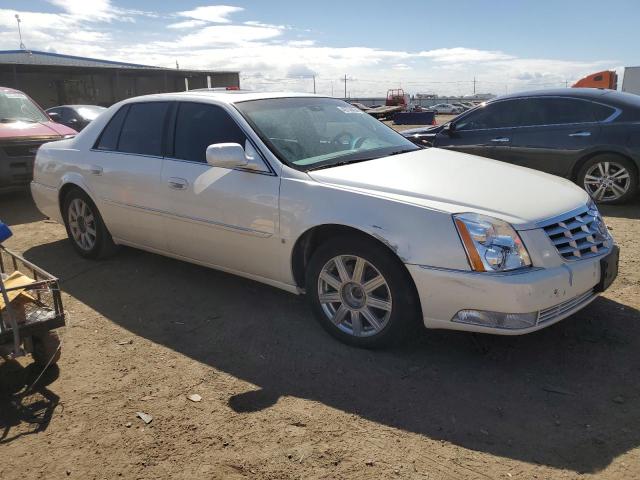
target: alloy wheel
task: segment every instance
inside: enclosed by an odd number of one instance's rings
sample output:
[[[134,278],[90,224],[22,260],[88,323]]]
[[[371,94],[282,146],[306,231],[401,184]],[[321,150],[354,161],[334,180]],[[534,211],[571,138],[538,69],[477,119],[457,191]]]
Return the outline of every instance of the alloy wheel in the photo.
[[[389,321],[392,311],[392,301],[391,292],[385,278],[377,268],[365,259],[352,255],[340,255],[329,260],[322,269],[318,278],[318,297],[323,312],[331,322],[344,332],[355,337],[365,337],[377,334],[385,328]]]
[[[74,198],[69,205],[68,212],[68,218],[69,228],[73,238],[76,243],[82,250],[89,251],[93,249],[96,243],[97,236],[95,216],[87,202],[80,198]]]
[[[617,200],[627,193],[631,184],[631,177],[629,171],[622,165],[616,162],[604,161],[595,164],[588,169],[584,178],[584,187],[591,197],[598,201],[613,201]]]

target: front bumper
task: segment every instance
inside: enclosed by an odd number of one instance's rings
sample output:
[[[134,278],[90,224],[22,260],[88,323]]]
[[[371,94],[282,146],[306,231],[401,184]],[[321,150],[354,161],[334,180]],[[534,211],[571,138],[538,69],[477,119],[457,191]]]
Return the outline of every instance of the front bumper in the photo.
[[[406,265],[414,280],[421,302],[424,323],[427,328],[460,330],[505,335],[515,335],[529,333],[549,326],[569,316],[583,308],[597,298],[596,287],[600,281],[601,275],[600,261],[605,255],[567,263],[551,268],[535,268],[520,272],[500,274],[490,274],[441,269],[417,265]],[[522,328],[497,328],[474,324],[462,323],[453,320],[462,310],[475,310],[489,312],[501,312],[509,314],[529,314],[537,311],[537,317],[533,326]]]

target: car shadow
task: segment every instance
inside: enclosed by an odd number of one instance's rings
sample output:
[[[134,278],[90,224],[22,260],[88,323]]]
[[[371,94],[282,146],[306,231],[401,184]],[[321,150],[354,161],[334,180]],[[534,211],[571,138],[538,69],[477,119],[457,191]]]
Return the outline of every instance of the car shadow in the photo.
[[[275,404],[281,396],[294,396],[316,401],[377,423],[503,457],[581,472],[596,472],[606,467],[614,458],[640,445],[640,398],[637,394],[637,373],[640,368],[640,312],[602,297],[578,314],[548,329],[522,337],[498,337],[449,332],[427,331],[403,347],[384,351],[370,351],[347,347],[328,336],[313,319],[304,299],[245,279],[133,249],[122,249],[115,258],[101,263],[79,260],[66,240],[28,249],[24,256],[62,279],[62,289],[110,320],[138,335],[260,387],[228,398],[232,410],[249,415]]]
[[[46,218],[39,212],[33,203],[33,200],[28,190],[20,190],[22,191],[0,193],[0,221],[10,226],[36,222]]]
[[[46,430],[59,403],[59,397],[45,387],[57,379],[59,372],[57,366],[50,367],[39,379],[41,369],[34,364],[24,367],[16,361],[0,361],[0,445],[11,442],[21,437],[38,433]]]
[[[598,207],[602,214],[606,217],[633,219],[640,219],[640,194],[636,198],[628,203],[621,205],[599,205]]]

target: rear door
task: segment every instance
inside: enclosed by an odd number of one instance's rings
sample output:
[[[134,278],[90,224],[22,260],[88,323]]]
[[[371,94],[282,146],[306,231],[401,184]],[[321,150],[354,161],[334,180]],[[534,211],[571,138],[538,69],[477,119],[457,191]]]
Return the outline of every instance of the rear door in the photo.
[[[159,214],[165,205],[160,188],[160,176],[163,158],[163,139],[165,135],[167,114],[169,109],[169,102],[141,102],[124,105],[112,118],[97,141],[85,167],[87,171],[86,176],[99,204],[99,208],[112,235],[116,238],[136,245],[159,250],[166,250],[166,243],[162,231],[162,218]]]
[[[569,177],[576,162],[586,154],[592,146],[597,143],[601,130],[599,121],[607,118],[616,111],[612,108],[581,99],[562,97],[534,97],[522,101],[521,127],[515,132],[512,145],[512,157],[513,163],[560,176]]]
[[[517,124],[517,100],[504,100],[490,103],[483,107],[474,110],[453,121],[454,130],[447,133],[446,129],[441,131],[436,137],[434,146],[500,160],[508,159],[514,128]]]

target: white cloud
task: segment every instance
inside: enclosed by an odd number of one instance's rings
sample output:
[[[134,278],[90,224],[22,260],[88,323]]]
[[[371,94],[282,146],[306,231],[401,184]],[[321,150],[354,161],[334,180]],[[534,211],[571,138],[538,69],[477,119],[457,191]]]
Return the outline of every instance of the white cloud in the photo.
[[[316,42],[312,40],[294,40],[288,42],[288,45],[295,47],[306,47],[315,45]]]
[[[418,53],[419,57],[429,58],[437,62],[457,63],[462,62],[483,62],[501,60],[507,60],[514,57],[499,51],[490,51],[459,47],[454,48],[443,48],[426,51],[422,51]]]
[[[180,48],[187,47],[195,49],[201,49],[213,46],[245,46],[253,42],[271,39],[280,36],[283,31],[273,28],[268,28],[239,25],[215,25],[205,27],[193,33],[181,37],[172,42],[162,42],[163,46],[171,48]]]
[[[397,70],[411,70],[412,68],[412,67],[404,63],[399,63],[391,66],[392,69]]]
[[[287,77],[290,78],[302,78],[300,77],[306,78],[315,76],[317,73],[306,65],[302,64],[295,64],[290,66],[287,72]]]
[[[178,12],[177,15],[184,17],[215,23],[230,23],[229,15],[245,10],[241,7],[222,5],[212,5],[210,6],[201,6],[191,10]]]
[[[188,20],[174,23],[167,25],[167,28],[175,29],[179,29],[194,28],[206,25],[208,23],[203,20],[197,20]]]

